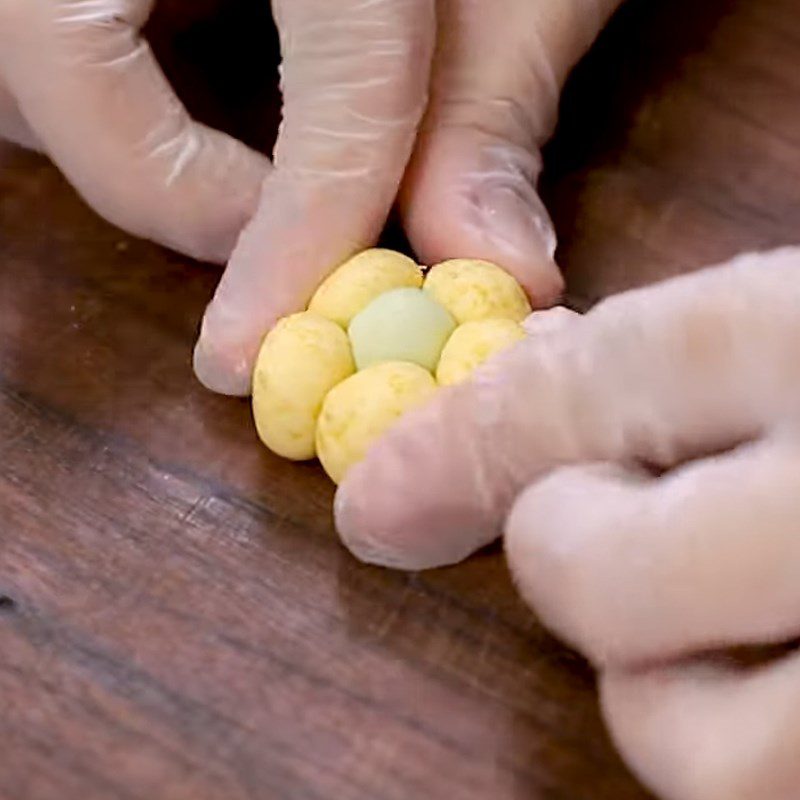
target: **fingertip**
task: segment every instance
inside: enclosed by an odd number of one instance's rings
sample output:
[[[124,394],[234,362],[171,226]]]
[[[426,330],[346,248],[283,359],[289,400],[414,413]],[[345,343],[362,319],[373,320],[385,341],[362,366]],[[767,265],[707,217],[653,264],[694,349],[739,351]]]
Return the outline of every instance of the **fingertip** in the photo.
[[[371,565],[406,571],[416,571],[436,566],[436,560],[431,558],[430,554],[407,542],[402,534],[401,509],[395,507],[390,498],[377,496],[368,486],[364,486],[363,470],[354,472],[337,492],[334,507],[335,524],[343,544],[358,561]]]
[[[526,233],[527,243],[510,245],[510,240],[498,226],[491,228],[478,224],[468,223],[466,216],[462,219],[454,220],[438,219],[439,224],[426,231],[427,223],[422,225],[411,222],[406,225],[415,252],[422,263],[435,264],[454,258],[464,258],[488,261],[499,265],[513,275],[523,288],[534,308],[548,308],[558,303],[563,296],[565,288],[565,281],[557,264],[543,249],[536,232]]]
[[[378,471],[380,454],[374,459],[369,459],[353,469],[337,492],[334,510],[336,527],[343,544],[358,560],[369,564],[406,571],[419,571],[454,565],[464,560],[495,537],[485,533],[492,527],[471,508],[426,503],[425,498],[417,496],[411,505],[408,491],[394,491],[384,469]]]
[[[434,264],[452,258],[474,258],[497,263],[514,275],[526,291],[535,307],[547,307],[557,302],[564,292],[564,280],[554,259],[557,241],[551,220],[535,189],[535,177],[539,169],[539,157],[506,144],[488,141],[478,131],[447,131],[431,132],[416,155],[401,196],[401,206],[409,237],[415,250],[424,263]]]
[[[211,391],[223,395],[241,397],[248,396],[251,391],[252,375],[260,339],[242,330],[244,308],[239,316],[221,313],[219,300],[214,300],[207,309],[202,322],[200,333],[193,352],[193,371],[201,384]]]
[[[545,308],[557,302],[564,292],[565,282],[554,258],[557,244],[555,231],[546,209],[532,185],[519,186],[480,187],[471,199],[473,207],[462,221],[462,227],[471,247],[484,259],[498,263],[514,275],[526,291],[535,308]]]
[[[447,397],[439,396],[427,405],[407,415],[372,447],[363,461],[353,466],[338,491],[334,509],[336,526],[343,543],[357,558],[368,563],[406,570],[430,569],[458,563],[499,536],[497,512],[476,489],[475,465],[464,454],[464,433],[456,430],[453,419],[460,416],[449,392]]]
[[[205,340],[198,340],[193,353],[193,368],[195,376],[204,387],[218,394],[236,397],[244,397],[250,395],[251,385],[252,366],[248,360],[216,349]]]

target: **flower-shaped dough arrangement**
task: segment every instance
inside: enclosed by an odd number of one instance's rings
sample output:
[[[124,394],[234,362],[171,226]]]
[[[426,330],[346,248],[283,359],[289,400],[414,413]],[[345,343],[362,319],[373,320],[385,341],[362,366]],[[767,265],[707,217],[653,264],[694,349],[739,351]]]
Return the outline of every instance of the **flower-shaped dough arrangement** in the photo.
[[[370,444],[404,413],[429,399],[440,386],[452,385],[466,379],[485,359],[525,337],[521,323],[532,310],[522,289],[510,275],[492,263],[473,260],[453,260],[434,266],[427,273],[408,257],[389,250],[372,249],[359,254],[338,268],[318,289],[306,311],[281,319],[264,340],[254,373],[253,408],[258,435],[270,450],[290,460],[309,460],[317,456],[331,479],[338,484],[352,465],[363,458]]]

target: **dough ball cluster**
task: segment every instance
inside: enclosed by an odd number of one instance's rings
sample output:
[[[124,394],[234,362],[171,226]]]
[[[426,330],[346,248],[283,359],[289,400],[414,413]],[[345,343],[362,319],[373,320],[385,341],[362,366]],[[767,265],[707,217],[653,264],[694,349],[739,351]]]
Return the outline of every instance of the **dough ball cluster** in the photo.
[[[322,283],[305,311],[282,319],[265,338],[256,365],[253,384],[253,410],[258,434],[268,449],[292,461],[318,458],[333,482],[340,483],[352,465],[363,459],[370,445],[406,412],[430,399],[438,388],[466,380],[476,368],[493,355],[525,337],[521,323],[531,310],[523,290],[509,274],[489,262],[458,259],[433,266],[426,275],[413,260],[390,250],[374,249],[358,254],[337,269]]]

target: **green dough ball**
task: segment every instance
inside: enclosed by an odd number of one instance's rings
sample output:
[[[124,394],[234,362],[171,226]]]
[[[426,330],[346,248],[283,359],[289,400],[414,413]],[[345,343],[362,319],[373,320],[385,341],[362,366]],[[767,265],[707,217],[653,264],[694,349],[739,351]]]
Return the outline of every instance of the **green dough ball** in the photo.
[[[413,288],[400,288],[382,294],[354,317],[348,328],[357,369],[363,369],[382,362],[401,361],[414,363],[432,372],[436,369],[443,347],[456,326],[455,321],[448,311],[426,292]]]

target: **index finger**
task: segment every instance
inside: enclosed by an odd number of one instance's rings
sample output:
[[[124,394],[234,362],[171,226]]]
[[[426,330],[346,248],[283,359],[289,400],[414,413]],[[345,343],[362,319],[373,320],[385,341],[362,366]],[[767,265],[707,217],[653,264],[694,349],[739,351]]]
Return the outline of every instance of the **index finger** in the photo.
[[[638,462],[667,467],[691,457],[749,439],[787,409],[800,393],[800,372],[796,356],[800,337],[800,249],[789,249],[741,258],[720,267],[612,298],[582,319],[550,336],[531,337],[486,366],[471,383],[443,391],[426,407],[407,416],[372,448],[364,461],[352,469],[337,496],[336,521],[345,544],[362,560],[414,570],[457,562],[498,536],[512,503],[522,488],[559,465],[595,461]]]
[[[284,116],[275,152],[275,168],[263,184],[258,211],[242,233],[231,260],[205,316],[195,355],[195,371],[207,387],[226,394],[249,394],[252,370],[263,336],[279,318],[304,307],[323,278],[351,255],[373,244],[381,232],[398,189],[426,103],[435,26],[432,0],[301,0],[277,0],[273,4],[281,36]]]
[[[84,198],[105,218],[132,233],[201,259],[219,262],[226,260],[240,231],[254,209],[259,188],[268,168],[268,160],[228,135],[194,121],[169,84],[141,30],[154,0],[77,2],[34,0],[22,3],[0,3],[0,72],[18,108],[17,128],[23,118],[27,125],[16,136],[45,150]]]

